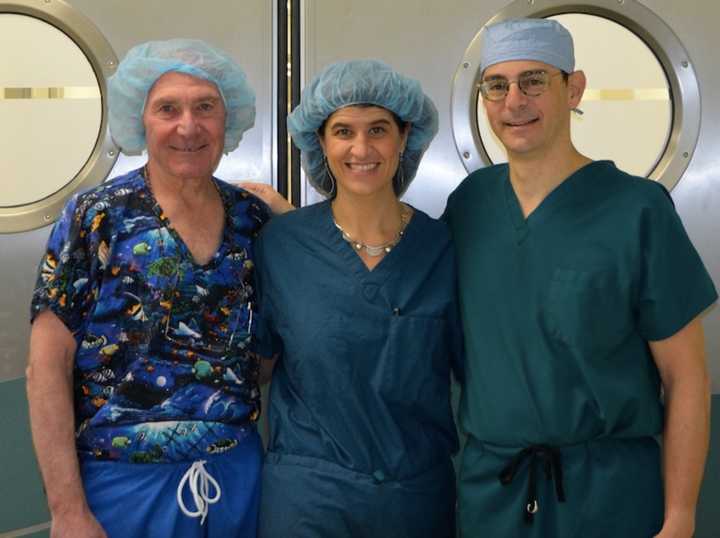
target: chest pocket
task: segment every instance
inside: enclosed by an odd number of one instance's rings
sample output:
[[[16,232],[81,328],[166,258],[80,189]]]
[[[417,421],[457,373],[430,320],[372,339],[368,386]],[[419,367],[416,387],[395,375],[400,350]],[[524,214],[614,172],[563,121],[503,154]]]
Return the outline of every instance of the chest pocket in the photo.
[[[599,269],[587,271],[569,268],[556,268],[550,281],[540,314],[543,327],[550,337],[575,351],[585,354],[606,353],[622,342],[632,327],[632,317],[627,298],[616,277],[611,271]]]
[[[332,319],[325,322],[322,329],[312,336],[314,352],[304,354],[311,364],[297,365],[314,369],[313,377],[324,380],[316,385],[321,395],[325,399],[329,391],[341,394],[364,387],[387,401],[401,400],[405,403],[424,400],[428,394],[437,392],[439,387],[449,385],[450,347],[447,338],[446,322],[441,318],[406,316],[365,316],[352,320]]]
[[[252,305],[249,301],[252,291],[250,287],[244,284],[243,268],[239,263],[237,268],[225,263],[213,271],[194,269],[189,265],[185,271],[181,271],[164,304],[168,310],[163,331],[165,339],[181,347],[215,358],[231,358],[248,344],[252,330]]]
[[[393,316],[390,327],[391,343],[389,358],[397,365],[387,378],[388,386],[406,387],[412,398],[422,399],[449,386],[452,349],[446,319],[439,317],[415,316]]]

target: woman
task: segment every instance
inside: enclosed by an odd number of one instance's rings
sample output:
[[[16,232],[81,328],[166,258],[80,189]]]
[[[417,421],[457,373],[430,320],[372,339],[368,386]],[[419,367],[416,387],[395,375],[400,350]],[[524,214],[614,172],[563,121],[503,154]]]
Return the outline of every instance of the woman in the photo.
[[[450,369],[460,359],[461,343],[455,294],[455,265],[446,225],[399,201],[416,172],[421,157],[437,130],[437,111],[418,83],[373,60],[336,63],[323,71],[305,90],[300,104],[288,119],[289,130],[302,153],[303,168],[313,186],[327,197],[327,201],[276,217],[265,227],[257,243],[260,355],[279,357],[273,375],[269,408],[270,440],[263,472],[260,537],[454,537],[455,488],[451,454],[458,448],[450,401]]]

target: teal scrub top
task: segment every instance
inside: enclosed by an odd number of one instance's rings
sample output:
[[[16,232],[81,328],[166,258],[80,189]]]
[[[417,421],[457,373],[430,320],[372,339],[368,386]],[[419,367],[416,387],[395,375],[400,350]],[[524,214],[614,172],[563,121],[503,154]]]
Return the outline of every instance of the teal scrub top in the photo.
[[[686,234],[667,192],[659,183],[622,173],[610,161],[598,161],[581,168],[552,191],[526,219],[509,180],[507,164],[474,171],[450,196],[444,218],[451,228],[458,262],[460,298],[466,349],[465,385],[460,408],[461,427],[474,439],[500,446],[519,447],[541,444],[564,446],[606,437],[631,438],[660,434],[663,422],[659,375],[646,342],[671,337],[717,299],[715,288],[697,253]]]
[[[462,355],[462,338],[456,294],[456,268],[447,226],[416,209],[400,242],[370,272],[334,225],[329,201],[273,218],[264,228],[256,245],[260,301],[257,320],[258,351],[265,356],[280,353],[271,384],[268,415],[270,427],[269,453],[314,458],[384,481],[407,480],[449,461],[458,446],[450,399],[451,368],[458,365]]]

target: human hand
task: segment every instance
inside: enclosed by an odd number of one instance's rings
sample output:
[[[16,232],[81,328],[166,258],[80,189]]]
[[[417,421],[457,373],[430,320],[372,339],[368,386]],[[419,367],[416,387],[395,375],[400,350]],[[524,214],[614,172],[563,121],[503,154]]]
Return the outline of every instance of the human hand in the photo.
[[[258,182],[242,181],[238,185],[255,195],[266,203],[270,208],[274,214],[282,214],[296,208],[281,195],[270,185]]]
[[[653,538],[692,538],[695,530],[694,517],[686,516],[681,517],[670,517],[665,520],[661,531]]]
[[[53,516],[50,532],[50,538],[108,538],[102,527],[92,513],[88,510],[81,511],[62,514]]]

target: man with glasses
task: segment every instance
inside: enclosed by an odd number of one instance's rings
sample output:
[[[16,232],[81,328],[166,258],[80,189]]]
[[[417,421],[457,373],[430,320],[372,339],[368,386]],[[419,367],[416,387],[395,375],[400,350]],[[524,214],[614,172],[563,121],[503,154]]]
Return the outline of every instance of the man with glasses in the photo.
[[[708,445],[709,390],[700,314],[718,298],[712,282],[687,236],[666,190],[658,183],[628,175],[608,161],[592,161],[574,148],[570,134],[571,112],[578,107],[586,84],[583,71],[575,71],[572,37],[554,20],[514,19],[484,29],[480,91],[490,125],[507,152],[508,163],[473,172],[450,197],[444,217],[451,228],[458,255],[460,295],[467,350],[465,384],[460,411],[461,426],[468,435],[460,474],[459,515],[463,537],[611,538],[688,538],[693,534],[696,503]],[[662,434],[662,452],[655,439]]]
[[[125,153],[136,154],[147,148],[147,164],[72,198],[51,233],[32,300],[32,329],[27,383],[33,438],[52,516],[51,537],[256,537],[262,447],[255,425],[260,409],[257,359],[248,351],[253,329],[253,239],[269,216],[269,210],[255,195],[212,177],[223,154],[233,150],[255,119],[254,95],[241,68],[224,53],[196,39],[143,43],[130,50],[109,82],[110,129],[115,140]]]

